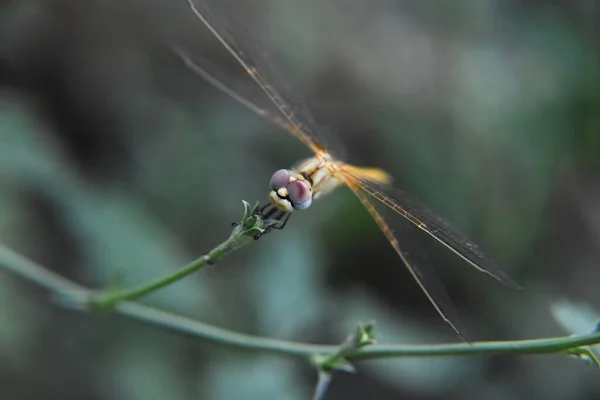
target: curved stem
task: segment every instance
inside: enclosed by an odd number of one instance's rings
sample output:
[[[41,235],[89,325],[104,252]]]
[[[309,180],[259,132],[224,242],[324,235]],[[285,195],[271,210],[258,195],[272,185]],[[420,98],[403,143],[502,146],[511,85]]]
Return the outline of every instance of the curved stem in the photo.
[[[118,303],[138,299],[169,285],[201,269],[207,265],[213,264],[217,260],[233,250],[235,248],[230,240],[224,242],[208,253],[187,265],[172,273],[146,284],[127,290],[114,292],[110,291],[90,298],[90,306],[97,309],[106,310],[115,307]]]
[[[125,301],[114,305],[114,313],[154,326],[206,340],[216,344],[248,350],[274,353],[311,360],[317,354],[338,354],[349,360],[402,357],[456,356],[482,354],[534,354],[567,352],[580,347],[600,344],[600,331],[585,335],[529,340],[432,345],[374,345],[359,349],[351,349],[339,354],[339,346],[307,344],[253,336],[226,330],[184,317],[129,301]],[[87,300],[94,292],[47,270],[47,269],[6,248],[0,247],[0,268],[4,268],[62,297],[68,298],[69,304],[82,311],[91,311],[92,308]]]
[[[206,254],[187,265],[172,273],[148,283],[128,290],[120,291],[109,291],[89,298],[90,307],[100,310],[105,310],[113,308],[118,304],[124,301],[129,301],[137,299],[156,291],[173,283],[201,269],[207,265],[211,265],[221,258],[233,251],[252,241],[265,231],[265,221],[258,215],[258,204],[253,208],[246,202],[244,202],[245,212],[241,222],[236,224],[229,238],[225,241],[211,250]]]

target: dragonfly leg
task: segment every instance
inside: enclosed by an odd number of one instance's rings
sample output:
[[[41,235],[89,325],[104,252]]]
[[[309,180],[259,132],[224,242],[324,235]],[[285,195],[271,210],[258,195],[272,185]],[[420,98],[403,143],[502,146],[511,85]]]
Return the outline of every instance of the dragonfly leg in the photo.
[[[276,223],[272,225],[267,227],[267,229],[274,229],[279,230],[283,229],[286,225],[292,213],[288,213],[281,211],[282,215],[280,216],[276,219]]]
[[[260,208],[258,214],[263,220],[267,220],[268,219],[279,210],[270,203],[266,203],[265,205]],[[240,225],[242,223],[238,222],[232,222],[231,225],[232,227],[236,227]],[[273,207],[270,210],[269,207]]]
[[[272,204],[268,204],[260,208],[260,215],[264,222],[265,227],[263,232],[255,234],[254,239],[256,240],[265,234],[273,230],[280,230],[284,228],[292,213],[287,213],[283,211],[278,209]]]
[[[260,207],[259,211],[262,213],[264,213],[265,210],[271,206],[272,206],[272,203],[268,202],[266,204]]]

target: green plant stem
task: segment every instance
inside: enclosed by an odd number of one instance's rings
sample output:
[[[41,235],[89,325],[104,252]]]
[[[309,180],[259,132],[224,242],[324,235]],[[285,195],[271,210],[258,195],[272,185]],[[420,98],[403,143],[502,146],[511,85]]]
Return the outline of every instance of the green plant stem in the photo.
[[[212,264],[229,253],[246,243],[246,241],[241,241],[233,234],[228,240],[222,243],[206,254],[174,272],[151,282],[132,289],[122,291],[110,292],[91,297],[90,303],[92,307],[102,310],[111,309],[121,302],[135,300],[156,291],[173,283],[199,270],[208,265]]]
[[[108,310],[113,308],[119,303],[138,299],[167,286],[215,262],[226,255],[248,243],[254,241],[255,234],[264,232],[265,222],[257,216],[258,205],[252,210],[248,203],[244,202],[245,208],[244,216],[241,222],[235,225],[230,237],[224,242],[217,246],[201,257],[172,273],[146,284],[141,285],[135,288],[121,291],[110,291],[89,297],[90,306],[94,309],[99,310]]]
[[[179,280],[190,274],[199,270],[210,263],[208,255],[205,255],[171,274],[135,288],[124,291],[116,292],[109,292],[92,298],[90,301],[91,306],[97,309],[104,310],[111,309],[117,304],[124,301],[137,299],[158,290]]]
[[[229,331],[187,318],[129,301],[125,301],[114,306],[114,313],[154,326],[206,340],[216,344],[248,350],[274,353],[311,360],[316,354],[336,354],[340,346],[318,345],[300,343],[253,336]],[[350,360],[403,357],[459,356],[481,354],[526,354],[565,353],[575,348],[600,344],[600,333],[596,332],[586,335],[529,340],[432,345],[373,345],[357,350],[350,350],[343,353],[343,357]],[[66,297],[69,301],[61,304],[68,304],[81,311],[92,311],[87,298],[95,292],[66,279],[6,248],[0,247],[0,267],[8,270],[52,292],[60,298]]]

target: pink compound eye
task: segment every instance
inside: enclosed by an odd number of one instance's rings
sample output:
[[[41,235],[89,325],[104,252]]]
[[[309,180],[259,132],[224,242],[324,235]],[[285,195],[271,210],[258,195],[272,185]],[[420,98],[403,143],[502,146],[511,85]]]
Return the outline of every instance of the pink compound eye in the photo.
[[[301,210],[308,208],[312,202],[312,194],[310,189],[307,183],[299,180],[291,182],[287,185],[288,195],[294,209]]]
[[[270,186],[271,190],[275,190],[276,191],[281,188],[286,186],[289,182],[290,176],[290,171],[285,169],[280,169],[275,172],[272,176],[270,182]]]

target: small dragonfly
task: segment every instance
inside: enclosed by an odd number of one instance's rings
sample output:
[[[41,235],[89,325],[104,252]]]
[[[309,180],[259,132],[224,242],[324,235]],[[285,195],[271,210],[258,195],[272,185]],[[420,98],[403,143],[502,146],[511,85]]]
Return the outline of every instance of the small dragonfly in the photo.
[[[268,229],[282,229],[293,212],[309,208],[314,200],[321,198],[339,186],[346,186],[353,192],[377,224],[401,260],[440,315],[454,330],[458,335],[465,339],[453,306],[443,288],[433,276],[427,275],[411,261],[384,217],[376,208],[373,202],[382,204],[420,229],[475,268],[490,275],[510,287],[521,288],[498,265],[484,255],[473,242],[453,228],[427,206],[403,192],[397,191],[390,186],[391,176],[381,169],[354,166],[334,158],[324,146],[321,136],[310,118],[304,117],[299,113],[266,76],[263,70],[258,68],[256,63],[257,57],[250,56],[249,49],[243,49],[223,27],[211,21],[207,11],[200,11],[191,0],[186,0],[195,15],[243,68],[277,108],[281,116],[262,108],[245,98],[189,59],[181,50],[175,49],[176,54],[198,75],[218,89],[260,116],[268,119],[291,134],[315,154],[291,169],[280,169],[273,174],[270,181],[269,203],[260,210],[263,217],[276,222]]]

